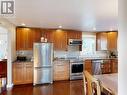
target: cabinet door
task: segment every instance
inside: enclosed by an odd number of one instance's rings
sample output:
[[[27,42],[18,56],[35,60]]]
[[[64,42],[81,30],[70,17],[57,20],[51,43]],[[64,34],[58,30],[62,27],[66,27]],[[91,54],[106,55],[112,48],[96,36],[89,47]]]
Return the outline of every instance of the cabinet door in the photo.
[[[16,50],[24,50],[28,47],[25,46],[28,44],[26,44],[28,37],[27,39],[28,31],[27,33],[25,28],[17,28],[16,31]]]
[[[31,28],[25,30],[25,31],[27,34],[26,44],[25,42],[26,46],[26,49],[24,50],[32,50],[33,47],[34,35],[32,30],[34,29],[29,29]]]
[[[24,84],[24,63],[20,62],[21,63],[13,63],[13,81],[14,85],[19,84]]]
[[[33,37],[34,41],[32,42],[40,42],[41,41],[42,33],[41,29],[35,28],[31,31],[33,32]]]
[[[28,50],[32,50],[33,48],[34,41],[35,42],[40,42],[41,38],[41,30],[37,28],[30,28],[28,32],[27,30],[28,34],[27,47]]]
[[[111,60],[104,60],[104,62],[105,63],[101,64],[102,74],[107,74],[112,72],[111,69]]]
[[[24,65],[25,63],[24,74],[24,78],[25,76],[24,81],[26,83],[32,83],[33,81],[33,63],[31,62],[25,62]]]
[[[82,32],[76,31],[68,31],[67,34],[67,39],[82,39]]]
[[[53,31],[51,30],[46,29],[48,30],[44,30],[44,33],[43,35],[46,39],[47,37],[47,42],[53,42]]]
[[[108,50],[117,50],[117,39],[118,33],[116,32],[109,32],[108,35]]]
[[[97,44],[97,50],[107,50],[108,48],[108,34],[103,32],[104,33],[98,33],[96,34]]]
[[[53,37],[54,49],[57,50],[67,50],[67,33],[65,31],[59,30],[57,30],[53,32]]]
[[[118,61],[119,60],[115,59],[111,61],[112,63],[111,62],[112,66],[112,73],[118,73]]]
[[[92,60],[85,60],[84,65],[84,70],[87,70],[91,75],[92,73]]]

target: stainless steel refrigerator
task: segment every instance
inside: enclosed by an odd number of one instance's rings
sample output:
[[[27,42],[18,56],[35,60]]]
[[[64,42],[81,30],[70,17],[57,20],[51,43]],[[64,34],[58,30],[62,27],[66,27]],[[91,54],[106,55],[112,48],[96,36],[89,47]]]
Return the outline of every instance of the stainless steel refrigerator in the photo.
[[[33,54],[34,58],[33,56],[34,60],[34,72],[33,85],[40,84],[48,83],[52,83],[53,81],[53,67],[52,63],[53,59],[53,44],[51,43],[34,43]]]

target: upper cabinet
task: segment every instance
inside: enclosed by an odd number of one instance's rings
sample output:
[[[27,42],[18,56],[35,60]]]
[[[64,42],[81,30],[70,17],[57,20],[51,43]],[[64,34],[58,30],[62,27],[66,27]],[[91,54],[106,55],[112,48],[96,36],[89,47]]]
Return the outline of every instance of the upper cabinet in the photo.
[[[109,32],[108,35],[108,49],[111,50],[117,50],[117,44],[118,32]]]
[[[62,30],[57,30],[53,32],[53,40],[54,46],[54,50],[62,50],[66,51],[67,49],[67,32]]]
[[[54,45],[54,50],[59,50],[66,51],[68,46],[67,47],[68,43],[68,39],[82,39],[82,32],[69,30],[62,30],[48,29],[32,28],[25,28],[17,27],[16,32],[16,50],[32,50],[33,48],[33,43],[36,42],[40,42],[41,38],[42,37],[47,38],[47,42],[52,42]]]
[[[78,31],[68,31],[67,34],[67,39],[82,39],[82,32]]]
[[[39,29],[33,28],[17,28],[16,31],[16,50],[32,50],[33,46],[33,43],[36,42],[40,41],[41,35],[41,31]]]
[[[97,46],[97,50],[117,50],[117,34],[119,33],[115,32],[100,32],[96,34],[97,45],[95,46]]]
[[[47,38],[47,42],[52,42],[53,44],[53,31],[52,31],[48,29],[41,29],[42,35],[42,37]]]

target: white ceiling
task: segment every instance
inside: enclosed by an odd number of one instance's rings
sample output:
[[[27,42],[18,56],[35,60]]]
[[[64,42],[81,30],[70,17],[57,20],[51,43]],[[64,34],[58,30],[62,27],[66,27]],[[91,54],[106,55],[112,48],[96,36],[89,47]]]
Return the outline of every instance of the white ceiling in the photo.
[[[33,27],[52,28],[58,28],[59,25],[62,25],[63,28],[68,29],[73,29],[85,31],[92,31],[95,26],[98,32],[99,31],[106,30],[110,30],[111,28],[116,30],[117,28],[117,17],[118,9],[117,11],[118,5],[118,1],[116,0],[15,0],[15,9],[16,9],[14,18],[9,18],[7,19],[16,25],[21,25],[21,23],[25,23],[27,25],[25,26]]]

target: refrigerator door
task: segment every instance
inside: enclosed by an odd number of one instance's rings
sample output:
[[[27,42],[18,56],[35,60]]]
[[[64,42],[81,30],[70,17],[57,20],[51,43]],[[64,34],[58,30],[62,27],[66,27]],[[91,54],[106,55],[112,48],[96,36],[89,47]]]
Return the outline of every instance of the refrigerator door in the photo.
[[[33,82],[34,85],[39,84],[48,83],[52,83],[53,81],[52,72],[52,68],[47,68],[49,67],[45,68],[41,68],[37,67],[38,68],[34,68],[34,84]]]
[[[52,60],[53,54],[53,44],[51,43],[34,43],[34,67],[43,67],[52,66],[52,62],[53,58]]]

